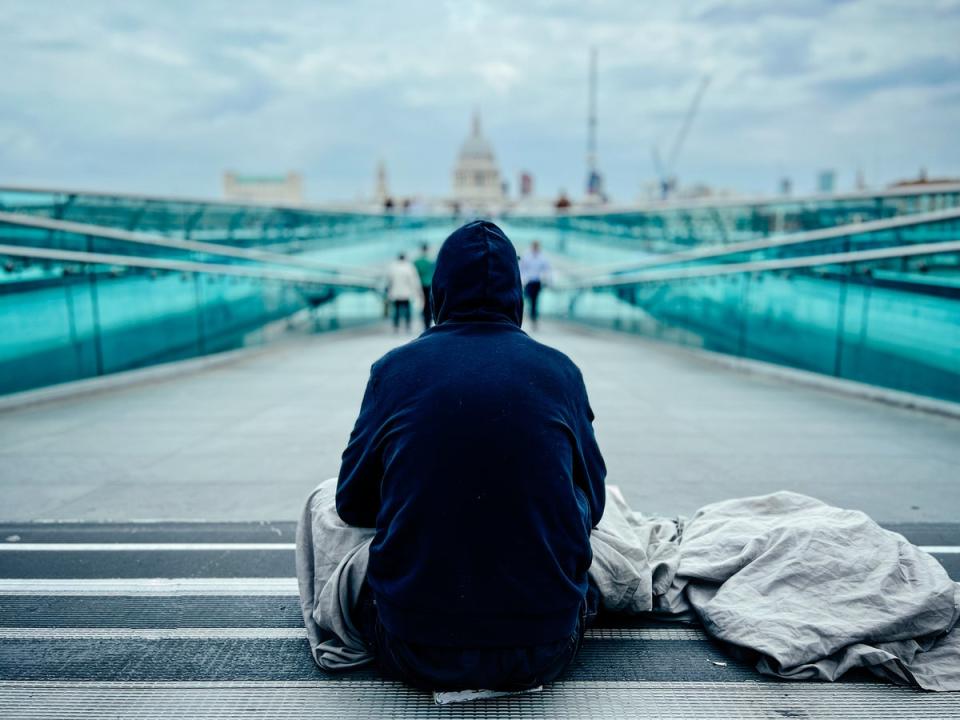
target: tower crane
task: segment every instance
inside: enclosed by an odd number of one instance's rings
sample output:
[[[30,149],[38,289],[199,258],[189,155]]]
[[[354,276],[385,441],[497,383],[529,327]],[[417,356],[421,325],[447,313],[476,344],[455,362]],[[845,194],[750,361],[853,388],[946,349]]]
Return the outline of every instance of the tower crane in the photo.
[[[661,198],[666,200],[677,187],[676,166],[677,161],[686,139],[693,121],[697,115],[702,98],[711,80],[711,75],[705,75],[701,80],[697,88],[672,145],[664,163],[657,145],[653,145],[652,150],[652,159],[660,184]]]

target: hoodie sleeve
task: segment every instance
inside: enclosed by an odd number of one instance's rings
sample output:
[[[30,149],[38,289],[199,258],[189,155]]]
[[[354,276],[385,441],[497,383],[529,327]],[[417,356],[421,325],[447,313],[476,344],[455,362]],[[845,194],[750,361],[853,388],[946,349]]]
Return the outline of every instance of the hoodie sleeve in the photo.
[[[606,470],[605,463],[595,437],[592,423],[595,417],[589,402],[585,385],[578,369],[577,374],[577,396],[575,426],[578,448],[577,466],[575,469],[574,482],[584,492],[589,505],[591,517],[591,527],[596,527],[602,518],[605,505],[605,482]]]
[[[380,424],[376,395],[376,365],[371,372],[361,405],[360,412],[346,448],[343,452],[336,493],[336,506],[338,515],[345,523],[358,527],[375,527],[380,507],[381,484],[383,471],[377,440]]]

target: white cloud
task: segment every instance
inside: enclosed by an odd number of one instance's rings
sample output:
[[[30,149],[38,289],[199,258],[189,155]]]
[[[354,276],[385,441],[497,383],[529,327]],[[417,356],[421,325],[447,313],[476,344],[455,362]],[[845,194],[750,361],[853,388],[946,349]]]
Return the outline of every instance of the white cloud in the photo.
[[[352,197],[372,187],[375,162],[384,156],[398,192],[447,192],[450,168],[474,107],[479,106],[507,177],[522,169],[533,170],[543,191],[581,188],[584,171],[587,53],[592,44],[600,49],[600,159],[615,197],[628,200],[651,174],[650,146],[670,143],[702,75],[713,78],[678,165],[683,179],[708,181],[749,191],[772,191],[778,174],[793,174],[798,188],[810,187],[817,167],[835,167],[852,180],[855,164],[864,164],[869,179],[888,180],[926,165],[934,173],[960,175],[960,151],[953,137],[960,122],[960,4],[954,0],[818,2],[698,2],[675,4],[614,0],[598,2],[378,2],[258,4],[178,1],[141,5],[105,0],[87,0],[80,9],[50,2],[0,6],[0,63],[7,70],[0,91],[0,180],[216,194],[222,168],[262,171],[303,170],[314,198]]]

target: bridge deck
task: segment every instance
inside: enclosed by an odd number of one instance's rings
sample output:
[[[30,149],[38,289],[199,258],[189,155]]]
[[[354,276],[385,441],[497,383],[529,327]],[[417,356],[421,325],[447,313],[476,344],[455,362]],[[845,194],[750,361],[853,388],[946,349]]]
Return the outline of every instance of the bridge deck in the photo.
[[[0,414],[0,520],[49,519],[96,520],[164,519],[239,520],[281,520],[295,517],[310,487],[337,472],[339,457],[358,409],[369,364],[398,341],[393,335],[378,329],[303,338],[221,366],[162,381]],[[863,510],[883,521],[955,521],[960,503],[960,484],[955,482],[960,459],[960,421],[888,406],[723,367],[698,355],[632,336],[548,326],[537,337],[566,351],[582,367],[596,415],[596,430],[609,467],[609,481],[620,485],[634,508],[653,513],[690,513],[709,501],[785,488],[811,494],[832,503]]]
[[[446,717],[960,717],[960,696],[923,694],[858,675],[836,685],[782,682],[766,679],[691,628],[637,622],[593,630],[567,678],[537,695],[440,708],[426,695],[380,681],[370,669],[338,676],[320,673],[309,658],[300,623],[292,561],[292,520],[313,483],[336,472],[338,455],[355,416],[368,365],[396,341],[379,330],[301,339],[213,368],[165,380],[0,414],[0,585],[0,717],[229,717],[245,714],[279,717],[441,716]],[[788,487],[867,512],[919,544],[940,546],[936,557],[960,580],[957,467],[960,456],[960,422],[865,401],[722,367],[702,357],[630,337],[547,326],[541,338],[569,353],[584,369],[610,474],[636,508],[658,513],[687,513],[712,500]],[[128,522],[35,523],[39,519]]]

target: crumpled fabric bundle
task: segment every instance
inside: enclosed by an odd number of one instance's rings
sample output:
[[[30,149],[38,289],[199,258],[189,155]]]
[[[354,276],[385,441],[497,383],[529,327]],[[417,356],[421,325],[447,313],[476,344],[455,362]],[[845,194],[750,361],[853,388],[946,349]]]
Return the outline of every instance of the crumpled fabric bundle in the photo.
[[[835,680],[852,668],[863,667],[891,681],[935,691],[960,690],[960,631],[952,631],[960,618],[960,584],[954,583],[936,560],[895,533],[883,529],[863,513],[840,509],[803,495],[788,492],[724,501],[703,507],[690,520],[647,517],[632,511],[616,489],[608,486],[606,512],[590,537],[594,557],[589,576],[600,590],[603,609],[617,613],[645,614],[658,619],[699,621],[709,635],[728,644],[733,653],[753,659],[759,672],[784,678]],[[297,565],[302,611],[313,656],[320,668],[333,671],[359,666],[372,660],[350,616],[365,575],[372,530],[346,526],[335,511],[336,479],[321,484],[309,497],[297,530]]]
[[[953,582],[937,560],[896,533],[883,529],[862,512],[840,509],[795,492],[779,492],[768,495],[723,501],[702,507],[684,527],[679,563],[664,610],[675,613],[691,609],[709,635],[758,656],[756,667],[763,673],[791,679],[835,680],[852,668],[863,667],[891,681],[937,691],[960,691],[960,630],[955,629],[960,617],[960,584]]]

